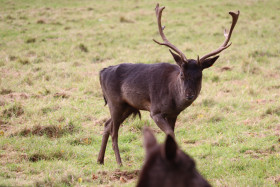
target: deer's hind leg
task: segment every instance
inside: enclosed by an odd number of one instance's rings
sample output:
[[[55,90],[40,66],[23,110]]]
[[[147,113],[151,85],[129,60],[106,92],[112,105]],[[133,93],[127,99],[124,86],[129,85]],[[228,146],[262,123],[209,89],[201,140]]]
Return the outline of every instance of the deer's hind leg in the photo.
[[[112,119],[112,126],[111,130],[112,142],[113,149],[115,153],[116,160],[119,165],[122,165],[122,163],[119,151],[118,142],[118,131],[121,124],[124,120],[132,114],[137,112],[138,110],[126,104],[124,104],[117,108],[116,109],[115,107],[113,111],[110,110]]]
[[[98,163],[103,164],[104,162],[104,158],[107,144],[108,140],[111,130],[111,119],[110,119],[108,120],[107,120],[104,126],[104,130],[103,134],[101,147],[98,158]]]

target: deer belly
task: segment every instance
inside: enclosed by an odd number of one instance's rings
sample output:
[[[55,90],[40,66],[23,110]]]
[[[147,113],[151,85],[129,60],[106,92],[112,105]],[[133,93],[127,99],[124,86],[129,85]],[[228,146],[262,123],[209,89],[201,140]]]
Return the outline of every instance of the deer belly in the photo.
[[[140,92],[127,92],[123,94],[123,100],[131,106],[139,110],[145,110],[150,111],[150,103],[149,98],[147,98],[145,94]]]

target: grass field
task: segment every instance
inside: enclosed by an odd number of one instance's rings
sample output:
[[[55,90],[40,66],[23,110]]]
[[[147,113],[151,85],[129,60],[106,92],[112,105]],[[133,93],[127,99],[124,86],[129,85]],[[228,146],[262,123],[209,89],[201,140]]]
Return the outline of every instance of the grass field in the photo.
[[[146,0],[125,1],[69,0],[0,0],[0,162],[0,186],[134,186],[137,180],[137,172],[142,166],[144,155],[141,130],[145,126],[150,126],[156,133],[157,138],[162,142],[165,136],[154,123],[147,112],[142,112],[142,119],[128,119],[121,127],[119,133],[119,145],[124,167],[119,167],[116,162],[110,139],[105,156],[105,165],[97,165],[97,157],[101,143],[103,124],[109,116],[108,106],[105,107],[99,83],[99,71],[108,66],[125,62],[140,63],[174,62],[166,47],[157,46],[151,39],[159,39],[154,8],[157,2]],[[231,19],[227,12],[240,10],[241,14],[231,40],[233,45],[224,51],[214,66],[204,71],[201,95],[191,106],[181,113],[177,121],[175,131],[177,141],[181,148],[196,160],[198,170],[206,177],[213,186],[280,186],[280,34],[279,0],[237,0],[205,1],[207,0],[171,1],[165,0],[158,2],[166,7],[162,20],[167,38],[185,52],[187,58],[195,58],[216,49],[224,40],[223,29],[230,27]]]

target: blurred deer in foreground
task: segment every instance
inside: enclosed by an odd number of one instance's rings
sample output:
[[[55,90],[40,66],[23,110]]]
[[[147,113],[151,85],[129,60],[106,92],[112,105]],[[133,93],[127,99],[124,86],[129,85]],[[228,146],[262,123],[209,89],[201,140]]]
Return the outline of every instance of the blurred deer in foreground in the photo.
[[[189,156],[179,149],[173,137],[168,134],[166,138],[165,143],[161,144],[162,145],[158,144],[152,132],[149,128],[144,128],[144,144],[146,155],[144,164],[142,168],[138,182],[137,187],[153,187],[157,186],[164,187],[210,187],[210,185],[200,174],[196,169],[194,160]]]
[[[118,165],[122,164],[118,146],[118,131],[122,122],[131,115],[140,115],[140,110],[150,111],[150,115],[157,125],[164,133],[169,134],[174,137],[174,129],[177,116],[196,99],[201,90],[202,72],[203,70],[212,66],[219,56],[215,56],[230,46],[229,42],[233,30],[238,19],[239,13],[228,12],[232,17],[232,23],[229,33],[225,30],[224,34],[226,38],[223,44],[217,49],[212,52],[201,57],[196,60],[187,58],[179,49],[169,42],[163,32],[164,27],[162,27],[161,22],[162,11],[166,7],[161,7],[157,4],[155,11],[156,11],[159,33],[164,43],[153,40],[160,45],[164,45],[171,49],[170,51],[177,65],[167,63],[145,64],[135,64],[125,63],[103,69],[100,73],[100,82],[105,102],[109,107],[111,118],[105,124],[101,147],[98,158],[98,162],[103,164],[106,147],[109,136],[111,134],[113,147]]]

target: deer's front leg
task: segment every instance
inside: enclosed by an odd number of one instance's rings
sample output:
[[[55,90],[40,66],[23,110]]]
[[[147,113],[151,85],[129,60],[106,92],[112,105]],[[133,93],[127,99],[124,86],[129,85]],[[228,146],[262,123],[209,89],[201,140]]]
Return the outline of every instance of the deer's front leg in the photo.
[[[159,113],[154,114],[156,113],[151,112],[151,116],[152,118],[160,129],[166,134],[168,134],[172,136],[174,138],[175,138],[174,129],[174,125],[169,123],[166,119],[163,114]]]

